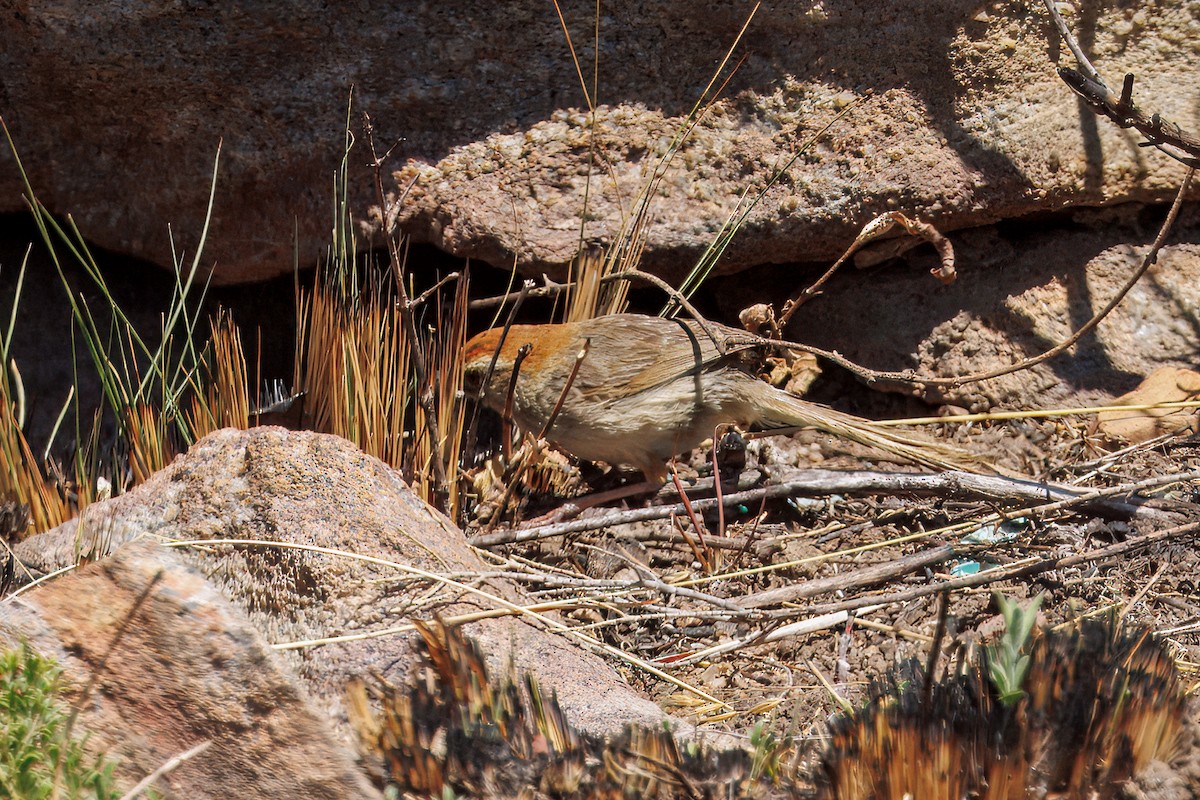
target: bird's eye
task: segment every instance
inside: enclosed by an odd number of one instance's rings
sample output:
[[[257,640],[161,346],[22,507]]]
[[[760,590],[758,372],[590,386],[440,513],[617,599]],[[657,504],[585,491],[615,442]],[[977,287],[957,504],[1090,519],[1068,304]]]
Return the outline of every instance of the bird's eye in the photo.
[[[484,370],[475,364],[468,364],[464,370],[463,385],[464,389],[468,395],[477,395],[482,386],[482,379]]]

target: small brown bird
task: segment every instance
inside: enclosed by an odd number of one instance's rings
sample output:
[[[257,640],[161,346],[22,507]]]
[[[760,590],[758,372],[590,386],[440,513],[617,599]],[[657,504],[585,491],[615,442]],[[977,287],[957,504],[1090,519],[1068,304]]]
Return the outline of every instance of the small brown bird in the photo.
[[[512,326],[501,347],[502,328],[491,329],[470,339],[464,351],[467,392],[481,392],[484,405],[503,412],[518,350],[527,343],[533,348],[521,364],[513,393],[512,416],[522,430],[539,433],[557,405],[585,341],[590,344],[546,439],[581,459],[634,466],[655,482],[666,480],[665,462],[673,456],[688,451],[713,434],[717,424],[756,425],[766,429],[797,426],[814,427],[923,465],[937,468],[981,471],[981,461],[965,451],[871,425],[867,420],[800,399],[767,384],[756,376],[769,346],[752,334],[714,323],[706,323],[725,350],[724,354],[697,322],[629,314],[617,314],[574,323]],[[487,384],[482,383],[495,356],[495,364]]]

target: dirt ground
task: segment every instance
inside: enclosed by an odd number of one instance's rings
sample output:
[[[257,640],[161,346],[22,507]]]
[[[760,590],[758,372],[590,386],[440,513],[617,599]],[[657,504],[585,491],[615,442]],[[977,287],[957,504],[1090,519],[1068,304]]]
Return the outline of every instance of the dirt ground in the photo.
[[[561,580],[558,585],[530,578],[533,595],[546,599],[572,597],[579,602],[568,618],[606,642],[649,661],[682,683],[708,694],[720,703],[631,666],[622,669],[629,680],[670,712],[705,729],[747,737],[757,722],[818,752],[840,697],[856,706],[866,701],[869,683],[909,658],[927,663],[939,616],[939,593],[919,590],[975,574],[982,583],[949,592],[942,654],[996,639],[1004,628],[993,593],[1025,603],[1041,592],[1040,625],[1066,627],[1083,617],[1113,614],[1127,622],[1148,625],[1166,641],[1189,692],[1200,686],[1200,597],[1195,530],[1143,547],[1132,546],[1137,537],[1200,519],[1195,473],[1188,480],[1164,481],[1136,496],[1145,501],[1134,519],[1123,519],[1119,509],[1038,509],[1042,502],[995,495],[985,500],[954,493],[839,493],[744,502],[720,519],[712,511],[636,523],[492,548],[509,562]],[[1193,472],[1200,464],[1200,439],[1183,434],[1118,452],[1105,450],[1086,417],[933,427],[925,433],[986,455],[1005,468],[1042,480],[1092,490]],[[751,483],[756,471],[801,476],[800,468],[913,473],[911,466],[873,461],[863,450],[814,431],[790,437],[767,437],[749,442],[743,486]],[[1172,766],[1164,767],[1179,793],[1164,790],[1162,778],[1147,777],[1149,789],[1131,787],[1129,796],[1188,797],[1200,786],[1200,751],[1188,733]],[[971,532],[992,540],[976,551],[859,583],[858,573],[947,545],[962,544]],[[812,631],[751,644],[754,635],[856,603],[869,606]],[[1127,551],[1060,567],[1051,561],[1123,544]],[[815,589],[792,601],[753,600],[768,590],[807,586]],[[711,475],[711,461],[698,451],[680,474]],[[652,502],[678,503],[678,491],[670,483]],[[1021,564],[1030,565],[1030,575],[992,580]],[[1011,518],[998,529],[987,520],[1000,510]],[[585,511],[583,518],[612,513],[612,507]],[[703,650],[725,644],[728,650],[704,656]],[[671,595],[662,584],[694,590]],[[1194,725],[1198,706],[1192,701],[1188,713]],[[1135,495],[1125,492],[1114,499],[1133,502]],[[552,505],[525,510],[531,516]]]

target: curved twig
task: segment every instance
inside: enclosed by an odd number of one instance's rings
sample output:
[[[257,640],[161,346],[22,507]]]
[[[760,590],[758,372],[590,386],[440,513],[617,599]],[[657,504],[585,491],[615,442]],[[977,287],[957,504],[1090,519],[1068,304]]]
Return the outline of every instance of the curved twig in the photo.
[[[784,340],[763,340],[766,344],[812,353],[846,369],[869,384],[882,384],[887,387],[911,389],[913,394],[919,394],[929,387],[957,388],[967,384],[998,377],[1032,367],[1062,353],[1099,324],[1124,298],[1154,263],[1174,224],[1195,171],[1191,167],[1184,177],[1167,217],[1139,266],[1108,304],[1066,339],[1048,350],[1010,365],[970,375],[951,377],[917,376],[912,370],[900,371],[877,371],[859,365],[835,352]]]

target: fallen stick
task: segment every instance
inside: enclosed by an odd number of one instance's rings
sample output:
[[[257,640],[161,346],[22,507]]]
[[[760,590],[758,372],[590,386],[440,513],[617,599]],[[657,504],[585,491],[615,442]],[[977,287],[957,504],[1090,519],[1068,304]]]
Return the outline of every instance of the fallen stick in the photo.
[[[770,624],[730,641],[679,658],[659,659],[659,663],[682,664],[762,643],[825,629],[848,619],[851,611],[867,613],[889,605],[904,603],[930,595],[983,585],[1007,579],[1034,575],[1083,563],[1107,559],[1200,531],[1200,522],[1193,522],[1137,537],[1086,553],[1046,559],[992,570],[889,594],[864,596],[840,602],[811,606],[799,612],[792,610],[768,613],[776,620],[793,619],[802,614],[804,618],[784,625]],[[743,598],[740,606],[751,608],[755,599],[768,593]],[[934,548],[931,554],[938,554],[950,548]]]
[[[1084,563],[1111,558],[1174,539],[1200,532],[1200,522],[1192,522],[1140,536],[1132,537],[1124,541],[1088,552],[1056,557],[984,571],[976,574],[934,583],[888,594],[863,596],[843,601],[815,605],[802,610],[805,615],[821,615],[879,605],[904,603],[940,592],[951,591],[985,585],[1007,579],[1032,576],[1057,569],[1064,569]],[[779,620],[797,617],[797,611],[767,612]]]
[[[758,503],[765,499],[840,494],[857,494],[937,496],[958,500],[984,500],[997,503],[1039,502],[1053,504],[1051,509],[1040,507],[1034,510],[1043,512],[1069,506],[1110,518],[1174,521],[1176,515],[1135,502],[1111,500],[1112,495],[1129,494],[1154,485],[1185,480],[1200,480],[1200,471],[1162,477],[1132,485],[1092,491],[1034,481],[951,471],[935,474],[875,472],[871,471],[794,470],[781,482],[751,490],[726,495],[721,499],[725,506]],[[482,548],[571,534],[685,514],[687,509],[681,502],[662,506],[618,511],[577,520],[516,530],[500,531],[469,537],[469,544]],[[692,501],[692,508],[698,512],[715,508],[718,502],[714,497]]]
[[[872,565],[847,573],[795,583],[760,592],[741,598],[738,603],[741,608],[750,609],[807,599],[839,590],[848,591],[884,582],[926,568],[980,549],[979,545],[943,545],[914,553],[903,557]]]

